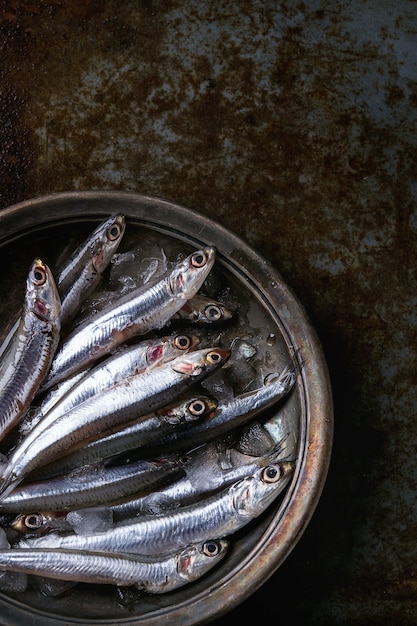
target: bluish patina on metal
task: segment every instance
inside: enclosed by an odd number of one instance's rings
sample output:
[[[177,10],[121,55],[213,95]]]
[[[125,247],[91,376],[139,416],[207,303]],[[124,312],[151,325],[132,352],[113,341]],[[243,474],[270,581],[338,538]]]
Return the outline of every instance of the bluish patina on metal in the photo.
[[[416,624],[417,492],[415,453],[417,432],[416,341],[417,160],[417,11],[412,1],[356,0],[349,2],[271,2],[208,3],[201,1],[102,2],[53,0],[46,2],[10,2],[0,11],[0,204],[3,208],[17,201],[55,191],[101,188],[136,191],[182,203],[232,229],[276,266],[304,304],[323,345],[331,374],[335,406],[335,442],[330,474],[320,504],[303,539],[282,567],[246,602],[217,623],[242,618],[251,608],[265,623],[272,617],[316,625],[393,623],[404,626]]]

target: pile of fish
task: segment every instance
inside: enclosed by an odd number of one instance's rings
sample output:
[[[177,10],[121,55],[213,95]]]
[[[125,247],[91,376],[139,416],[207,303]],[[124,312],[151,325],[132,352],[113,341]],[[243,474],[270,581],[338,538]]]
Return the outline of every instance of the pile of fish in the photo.
[[[228,442],[238,440],[240,429],[285,398],[294,387],[300,365],[292,361],[280,372],[272,372],[260,387],[234,395],[209,394],[201,383],[225,368],[232,368],[231,349],[210,342],[204,328],[230,323],[235,313],[223,303],[200,292],[216,261],[216,248],[210,245],[168,263],[165,273],[82,316],[82,308],[96,290],[106,269],[114,259],[127,227],[123,214],[116,214],[103,221],[55,274],[40,257],[29,268],[21,309],[0,349],[0,446],[0,589],[21,592],[28,585],[47,579],[49,595],[56,595],[78,583],[110,584],[136,587],[138,591],[159,594],[174,590],[203,576],[227,555],[233,534],[262,514],[290,482],[295,461],[282,458],[282,443],[271,440],[262,454],[248,454]],[[188,332],[174,323],[185,319],[194,332]],[[268,438],[259,421],[260,437]]]

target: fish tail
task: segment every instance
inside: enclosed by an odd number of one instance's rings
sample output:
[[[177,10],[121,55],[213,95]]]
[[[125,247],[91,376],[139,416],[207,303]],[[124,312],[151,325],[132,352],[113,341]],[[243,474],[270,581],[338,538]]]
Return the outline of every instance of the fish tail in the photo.
[[[290,367],[294,370],[295,375],[298,376],[307,363],[307,358],[301,354],[301,349],[299,348],[293,353],[292,363]]]
[[[281,456],[285,448],[285,442],[288,437],[290,433],[288,432],[282,436],[271,448],[266,456],[267,462],[276,462],[282,460],[284,460]]]
[[[300,374],[306,363],[306,358],[301,355],[300,349],[297,349],[294,353],[292,357],[291,361],[284,369],[279,376],[279,379],[286,385],[292,387],[295,382],[297,378]]]

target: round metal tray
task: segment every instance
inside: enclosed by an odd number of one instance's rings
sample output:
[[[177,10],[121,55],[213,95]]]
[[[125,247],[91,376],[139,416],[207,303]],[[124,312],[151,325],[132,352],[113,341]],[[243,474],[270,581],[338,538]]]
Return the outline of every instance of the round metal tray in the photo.
[[[217,255],[213,276],[207,288],[215,298],[219,289],[238,307],[238,322],[216,333],[216,340],[225,347],[242,338],[256,348],[256,361],[250,368],[254,375],[283,369],[296,355],[303,363],[295,389],[267,418],[266,423],[272,436],[277,437],[289,432],[288,445],[296,463],[292,480],[284,492],[265,513],[234,536],[231,541],[232,547],[225,559],[207,575],[175,592],[142,598],[131,607],[121,606],[107,587],[80,585],[73,592],[61,597],[43,597],[35,591],[0,595],[0,625],[19,626],[24,623],[42,626],[79,624],[188,625],[208,623],[226,613],[256,591],[278,568],[294,547],[311,519],[321,493],[329,466],[333,434],[333,407],[328,372],[320,344],[303,307],[275,269],[236,235],[204,216],[171,202],[130,192],[92,191],[60,193],[23,202],[0,212],[0,256],[3,270],[0,280],[0,314],[4,328],[0,332],[0,338],[6,334],[7,322],[22,303],[22,287],[28,267],[37,255],[53,266],[64,252],[82,241],[101,220],[117,211],[123,213],[128,223],[119,253],[145,242],[160,246],[168,256],[189,252],[202,246],[216,245]],[[242,389],[249,382],[242,379]]]

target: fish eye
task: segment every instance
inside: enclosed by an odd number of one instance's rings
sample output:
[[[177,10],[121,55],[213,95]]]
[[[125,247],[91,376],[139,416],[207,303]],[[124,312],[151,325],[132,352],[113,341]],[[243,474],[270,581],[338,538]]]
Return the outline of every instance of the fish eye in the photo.
[[[107,234],[109,241],[113,241],[119,238],[121,232],[121,228],[118,224],[114,224],[108,229]]]
[[[24,518],[23,522],[25,527],[29,530],[37,530],[42,526],[43,522],[43,516],[40,514],[29,514],[24,517]]]
[[[191,256],[191,260],[190,261],[192,266],[196,268],[200,268],[205,266],[207,261],[207,259],[206,255],[202,252],[196,252]]]
[[[214,351],[207,353],[207,360],[209,364],[216,364],[220,362],[222,358],[220,354],[218,352]]]
[[[195,416],[199,416],[203,414],[206,410],[206,403],[202,400],[193,400],[188,406],[188,410],[191,415]]]
[[[41,286],[45,283],[47,278],[47,274],[44,268],[43,267],[38,265],[34,268],[33,273],[33,282],[35,286]]]
[[[184,350],[190,348],[191,344],[191,339],[186,335],[180,335],[174,338],[174,346],[179,349]]]
[[[216,556],[220,553],[221,549],[221,547],[218,541],[213,540],[209,540],[204,543],[202,548],[203,552],[206,556]]]
[[[217,321],[221,318],[222,314],[221,315],[221,310],[217,305],[212,304],[208,305],[207,305],[204,311],[205,316],[211,321]]]
[[[281,475],[281,473],[279,467],[274,465],[264,467],[261,477],[264,483],[276,483],[279,479]]]

